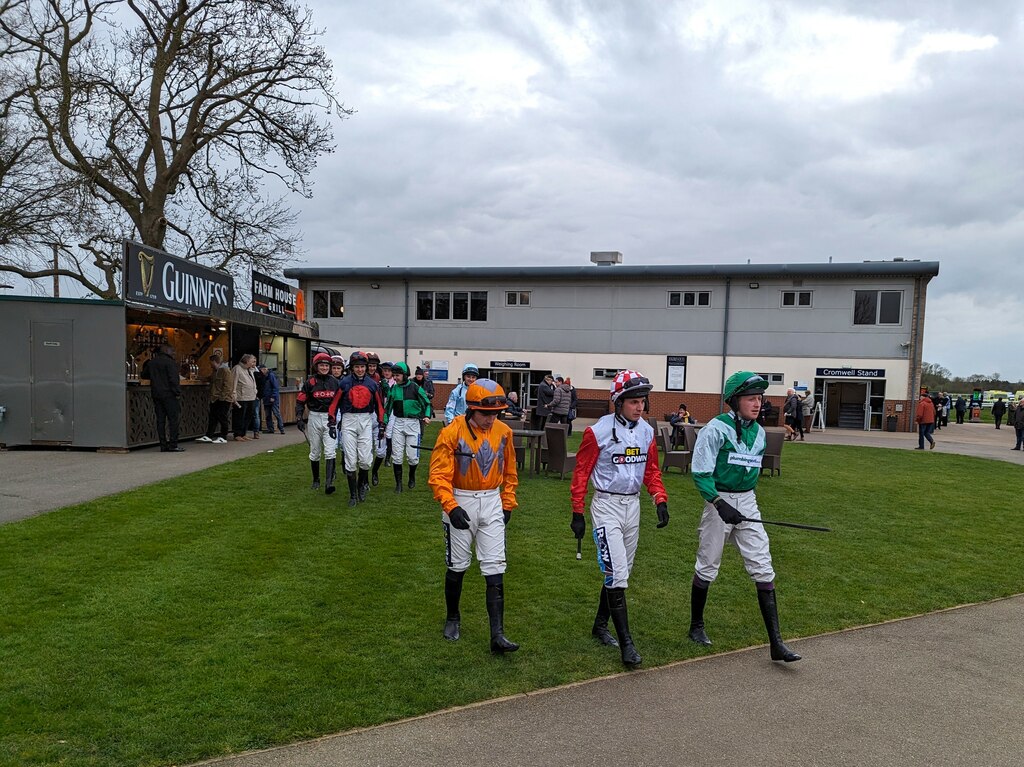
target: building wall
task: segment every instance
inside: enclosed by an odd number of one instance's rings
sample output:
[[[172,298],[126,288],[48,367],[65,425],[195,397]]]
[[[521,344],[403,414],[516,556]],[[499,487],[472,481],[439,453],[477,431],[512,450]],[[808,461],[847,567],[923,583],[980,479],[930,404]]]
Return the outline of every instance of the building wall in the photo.
[[[609,349],[630,349],[640,354],[679,354],[714,355],[722,353],[726,292],[725,281],[658,282],[650,281],[614,284],[613,270],[609,270],[609,284],[550,282],[519,283],[498,286],[482,281],[411,280],[408,289],[408,347],[447,346],[453,349],[497,348],[520,352],[537,350],[596,354]],[[729,353],[810,356],[835,355],[837,348],[850,358],[896,357],[903,343],[909,343],[912,331],[914,280],[906,278],[879,278],[868,281],[850,279],[815,282],[810,280],[760,281],[756,290],[747,282],[731,285],[729,299]],[[314,280],[302,285],[307,290],[344,290],[345,314],[343,319],[315,318],[322,336],[355,346],[402,348],[405,344],[406,295],[404,282],[380,282],[378,290],[364,284]],[[416,320],[417,291],[484,291],[488,292],[487,322]],[[853,307],[855,289],[902,290],[902,324],[890,326],[854,326]],[[668,307],[669,291],[711,291],[711,307]],[[811,291],[812,308],[782,308],[781,293],[785,290]],[[507,290],[531,291],[531,307],[505,307]],[[306,306],[314,306],[309,293]]]

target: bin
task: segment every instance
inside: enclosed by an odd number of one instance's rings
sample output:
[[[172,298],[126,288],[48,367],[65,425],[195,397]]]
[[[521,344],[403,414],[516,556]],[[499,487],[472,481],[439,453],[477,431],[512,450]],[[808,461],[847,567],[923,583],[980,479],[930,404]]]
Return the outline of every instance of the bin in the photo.
[[[886,432],[897,432],[897,427],[898,417],[895,415],[890,415],[886,417]]]

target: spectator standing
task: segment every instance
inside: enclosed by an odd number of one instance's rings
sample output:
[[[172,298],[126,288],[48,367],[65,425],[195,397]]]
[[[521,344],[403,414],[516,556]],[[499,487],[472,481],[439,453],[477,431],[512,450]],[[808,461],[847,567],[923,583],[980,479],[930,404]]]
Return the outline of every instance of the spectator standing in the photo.
[[[551,413],[548,423],[560,424],[567,423],[568,419],[568,414],[571,407],[571,392],[569,386],[566,385],[563,376],[555,376],[555,389],[554,396],[551,402],[550,409]]]
[[[992,408],[992,413],[995,423],[995,428],[1000,430],[1002,422],[1007,410],[1007,406],[1002,397],[998,397]]]
[[[235,441],[247,441],[246,432],[253,420],[253,410],[256,400],[256,383],[252,371],[257,359],[251,354],[244,354],[231,371],[232,375],[233,430]]]
[[[432,402],[435,392],[435,388],[433,383],[422,367],[416,367],[413,378],[414,382],[422,388],[428,397]]]
[[[1016,434],[1016,444],[1013,450],[1022,450],[1024,447],[1024,401],[1019,401],[1013,412],[1012,421]]]
[[[184,448],[179,447],[180,399],[181,393],[179,379],[179,369],[174,357],[174,349],[165,343],[157,347],[149,368],[151,391],[156,417],[156,423],[161,452],[184,452]]]
[[[569,388],[570,394],[570,408],[567,417],[568,430],[567,433],[571,435],[572,433],[572,425],[577,416],[578,394],[577,389],[571,384],[571,379],[567,377],[564,381]]]
[[[813,396],[809,390],[804,392],[800,402],[801,410],[802,426],[801,439],[805,438],[803,434],[811,431],[814,405],[814,400]]]
[[[265,364],[259,367],[265,378],[263,401],[265,425],[264,433],[274,434],[275,420],[279,434],[284,434],[283,422],[280,409],[280,386],[275,371],[269,369]]]
[[[233,396],[233,389],[231,379],[231,371],[224,362],[221,351],[215,351],[210,356],[211,371],[210,384],[210,409],[207,433],[196,441],[220,444],[226,443],[229,429],[229,415],[231,411]]]
[[[551,374],[547,374],[538,386],[536,401],[533,410],[531,421],[531,429],[536,430],[543,430],[550,412],[550,407],[555,394],[555,382],[554,378]]]
[[[949,423],[949,413],[952,404],[952,400],[946,392],[942,392],[940,395],[940,399],[942,404],[942,409],[941,418],[943,427],[948,427]]]
[[[923,450],[925,440],[929,441],[930,449],[935,448],[935,442],[932,436],[935,420],[935,409],[932,401],[928,396],[924,395],[919,399],[915,415],[915,419],[918,425],[919,431],[919,445],[914,449]]]
[[[254,380],[256,384],[256,400],[253,406],[253,418],[252,422],[253,434],[253,439],[258,439],[262,428],[262,409],[261,404],[263,400],[265,388],[266,378],[260,366],[255,366],[252,371]]]
[[[955,403],[954,407],[956,414],[956,423],[962,425],[964,422],[964,416],[967,409],[967,403],[965,398],[961,395],[959,395]]]
[[[793,388],[787,389],[787,398],[784,407],[786,435],[787,441],[792,441],[796,439],[798,434],[803,441],[802,414],[800,399]]]

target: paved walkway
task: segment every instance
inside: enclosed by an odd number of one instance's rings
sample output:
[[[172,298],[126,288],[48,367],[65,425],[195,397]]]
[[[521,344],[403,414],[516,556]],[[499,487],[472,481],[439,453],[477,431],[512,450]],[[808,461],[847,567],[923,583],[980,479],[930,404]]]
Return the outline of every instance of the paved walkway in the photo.
[[[805,657],[793,665],[771,663],[763,647],[517,696],[318,740],[202,763],[222,767],[318,767],[495,765],[585,767],[600,764],[647,766],[688,765],[755,767],[965,767],[1019,767],[1024,747],[1021,707],[1024,696],[1024,676],[1019,671],[1024,644],[1024,597],[1017,597],[788,643]]]
[[[293,426],[288,426],[285,434],[263,435],[257,440],[217,445],[183,441],[184,453],[161,453],[158,446],[122,453],[85,450],[23,449],[0,451],[0,524],[21,520],[62,507],[79,503],[206,468],[302,441],[305,437]]]

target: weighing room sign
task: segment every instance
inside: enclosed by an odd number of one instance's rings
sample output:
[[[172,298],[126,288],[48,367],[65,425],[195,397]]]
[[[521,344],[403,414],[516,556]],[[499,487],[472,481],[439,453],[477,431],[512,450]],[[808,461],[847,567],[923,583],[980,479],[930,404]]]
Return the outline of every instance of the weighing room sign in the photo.
[[[130,301],[139,302],[208,315],[212,315],[214,307],[231,308],[234,302],[233,281],[230,275],[134,242],[126,241],[124,247],[125,298]]]

